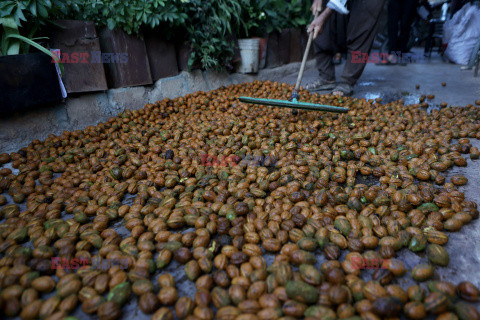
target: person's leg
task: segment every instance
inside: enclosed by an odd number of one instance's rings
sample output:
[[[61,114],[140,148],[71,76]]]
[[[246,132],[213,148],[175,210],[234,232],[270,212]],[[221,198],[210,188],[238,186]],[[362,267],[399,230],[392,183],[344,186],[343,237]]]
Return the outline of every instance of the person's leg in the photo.
[[[346,49],[346,32],[347,20],[347,16],[339,15],[338,14],[336,21],[336,48],[336,54],[334,55],[333,62],[336,65],[341,64],[342,57],[342,53],[344,53]]]
[[[328,81],[335,81],[335,68],[332,59],[336,51],[336,42],[337,36],[336,31],[337,17],[338,13],[334,13],[327,21],[324,27],[323,31],[314,41],[314,50],[316,62],[316,66],[318,70],[320,79]]]
[[[415,15],[415,11],[417,6],[418,0],[403,0],[403,4],[401,13],[400,26],[399,45],[398,50],[404,53],[408,52],[408,42],[410,38],[411,26],[413,19]]]
[[[400,13],[402,4],[400,0],[389,0],[388,7],[388,47],[389,53],[395,52],[399,50],[398,43],[398,35],[399,23],[401,15]]]
[[[385,0],[351,0],[352,4],[347,25],[347,57],[345,66],[341,78],[341,82],[345,83],[353,87],[363,72],[367,62],[352,61],[352,52],[359,52],[363,54],[367,53],[369,54],[376,34],[376,30],[378,19],[383,7]]]

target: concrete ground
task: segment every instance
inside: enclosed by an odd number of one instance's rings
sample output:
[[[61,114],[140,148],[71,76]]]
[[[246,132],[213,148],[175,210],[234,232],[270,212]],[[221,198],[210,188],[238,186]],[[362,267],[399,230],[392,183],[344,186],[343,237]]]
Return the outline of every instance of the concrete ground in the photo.
[[[407,104],[418,103],[418,98],[423,94],[435,94],[434,104],[445,102],[450,105],[463,106],[473,103],[480,98],[480,77],[474,78],[472,70],[461,70],[459,65],[451,64],[443,61],[442,57],[437,54],[433,53],[431,59],[421,62],[408,64],[404,66],[397,65],[393,66],[379,65],[368,63],[362,75],[354,89],[353,97],[359,98],[374,99],[380,97],[385,102],[401,99]],[[318,72],[311,63],[305,72],[302,84],[304,86],[317,78]],[[294,84],[298,74],[292,74],[282,79],[271,79]],[[345,63],[344,58],[341,65],[336,66],[337,81],[340,77]],[[414,54],[421,55],[424,49],[414,49]],[[420,89],[415,88],[416,83],[420,85]],[[442,87],[442,82],[446,83],[446,87]],[[322,91],[318,93],[330,93],[327,91]]]
[[[474,103],[476,99],[480,99],[480,78],[474,78],[472,71],[460,71],[460,66],[444,63],[439,56],[434,56],[429,63],[417,64],[410,64],[406,66],[377,66],[373,64],[368,64],[355,89],[354,97],[372,99],[380,97],[386,102],[403,98],[406,104],[416,103],[422,94],[435,94],[434,104],[445,102],[450,105],[461,106]],[[468,280],[480,287],[480,223],[477,219],[458,232],[450,234],[450,242],[445,246],[450,255],[450,264],[446,267],[436,267],[435,279],[449,281],[456,283]],[[468,159],[468,166],[463,168],[457,167],[449,172],[448,176],[456,174],[464,174],[469,180],[468,184],[459,189],[466,194],[466,199],[480,202],[480,174],[480,160],[474,161]],[[257,76],[247,75],[236,75],[231,82],[235,83],[257,79],[295,83],[299,64],[294,64],[280,70],[264,72]],[[165,271],[171,273],[175,277],[180,296],[186,295],[193,298],[195,291],[194,284],[187,280],[183,268],[172,262]],[[144,315],[138,307],[136,298],[132,295],[131,300],[122,311],[122,319],[150,319],[150,315]],[[427,262],[425,254],[414,254],[407,250],[403,250],[398,256],[410,270],[417,264]],[[315,79],[317,73],[312,62],[309,62],[304,79],[303,84]],[[413,283],[409,273],[397,282],[405,288]],[[78,307],[74,315],[81,319],[97,318],[85,315]],[[115,226],[121,235],[124,230],[124,226],[119,225]],[[472,145],[480,148],[480,141],[472,140]],[[318,265],[324,260],[323,255],[318,255]],[[337,67],[337,75],[340,75],[343,64]],[[421,84],[420,90],[415,89],[415,84]],[[480,310],[480,303],[475,303],[476,308]],[[268,255],[267,260],[272,262],[272,257]],[[446,82],[446,87],[442,87],[441,82]],[[31,137],[26,143],[37,137]],[[366,279],[370,277],[365,271]],[[143,105],[146,101],[138,103]]]

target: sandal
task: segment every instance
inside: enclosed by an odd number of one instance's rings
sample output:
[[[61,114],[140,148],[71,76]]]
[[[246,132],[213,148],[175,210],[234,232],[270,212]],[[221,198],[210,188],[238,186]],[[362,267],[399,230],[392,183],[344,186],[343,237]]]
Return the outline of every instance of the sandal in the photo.
[[[333,89],[332,93],[333,95],[344,96],[351,96],[353,92],[353,87],[350,85],[346,83],[340,83]]]
[[[330,90],[334,88],[335,88],[335,81],[329,81],[322,79],[317,79],[316,81],[309,83],[305,86],[305,89],[311,91]]]

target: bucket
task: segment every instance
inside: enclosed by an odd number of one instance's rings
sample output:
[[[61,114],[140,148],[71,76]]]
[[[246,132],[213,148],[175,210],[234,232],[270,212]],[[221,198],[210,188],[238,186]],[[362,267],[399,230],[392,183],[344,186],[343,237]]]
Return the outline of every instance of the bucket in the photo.
[[[259,38],[255,39],[240,39],[238,40],[241,58],[240,64],[236,72],[243,73],[254,73],[258,72],[259,62]]]

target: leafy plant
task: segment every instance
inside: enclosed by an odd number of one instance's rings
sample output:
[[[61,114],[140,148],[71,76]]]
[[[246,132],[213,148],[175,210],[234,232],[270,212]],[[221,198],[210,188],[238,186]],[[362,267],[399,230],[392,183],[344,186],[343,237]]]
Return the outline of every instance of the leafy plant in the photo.
[[[185,9],[189,17],[189,22],[186,27],[187,40],[191,43],[192,52],[188,64],[190,70],[194,64],[199,63],[204,69],[221,70],[229,67],[234,54],[232,34],[232,28],[239,27],[239,13],[242,7],[238,1],[224,0],[218,0],[214,1],[206,0],[184,0]]]
[[[21,26],[23,21],[37,26],[46,24],[47,22],[51,22],[51,18],[57,18],[68,14],[69,10],[75,5],[76,0],[2,0],[0,3],[0,18],[11,17],[17,26]]]
[[[269,33],[291,27],[301,27],[307,24],[311,17],[309,10],[311,0],[128,0],[75,0],[73,17],[93,21],[98,25],[107,26],[111,29],[120,29],[130,34],[138,34],[145,28],[154,28],[158,26],[163,26],[164,33],[171,33],[176,30],[177,40],[181,38],[189,43],[191,47],[191,53],[188,63],[190,69],[194,66],[199,65],[204,69],[220,70],[231,67],[231,62],[234,55],[234,45],[233,36],[242,37],[264,36]]]
[[[286,20],[286,15],[284,11],[285,1],[275,0],[241,0],[241,5],[242,9],[241,13],[240,22],[242,27],[238,30],[237,34],[240,38],[257,37],[262,37],[271,32],[281,30],[282,26],[282,21]]]
[[[241,0],[242,10],[240,20],[242,28],[238,30],[237,34],[240,38],[257,37],[264,37],[265,35],[275,31],[279,31],[285,28],[294,28],[303,27],[307,25],[311,19],[311,14],[309,10],[311,5],[311,0],[292,0],[288,1],[282,0]]]
[[[291,0],[290,2],[286,2],[286,10],[287,14],[286,25],[287,28],[301,28],[307,26],[311,21],[313,17],[311,12],[310,8],[312,4],[312,0]]]
[[[34,40],[42,40],[47,38],[33,38],[34,35],[41,26],[53,22],[49,19],[62,17],[66,15],[76,0],[64,1],[66,0],[3,0],[0,4],[0,24],[2,28],[0,47],[0,53],[3,55],[14,55],[22,53],[28,53],[30,47],[34,47],[40,51],[53,57],[53,59],[58,60],[58,58]],[[64,67],[60,65],[61,70]],[[21,35],[22,32],[26,36]]]
[[[138,34],[143,27],[154,28],[164,23],[168,24],[171,28],[184,24],[188,18],[185,12],[182,12],[182,4],[180,0],[131,0],[127,1],[123,0],[81,0],[76,17],[86,20],[90,20],[101,26],[105,25],[112,30],[117,28],[122,30],[129,34]]]

